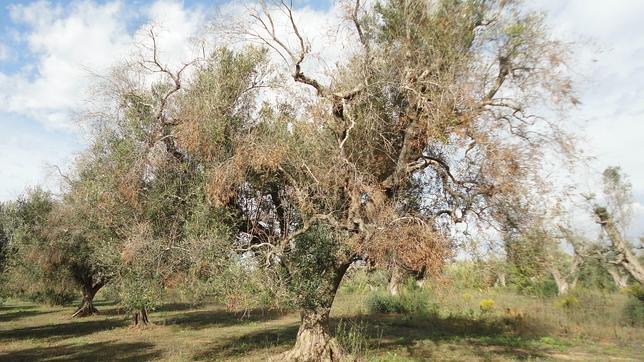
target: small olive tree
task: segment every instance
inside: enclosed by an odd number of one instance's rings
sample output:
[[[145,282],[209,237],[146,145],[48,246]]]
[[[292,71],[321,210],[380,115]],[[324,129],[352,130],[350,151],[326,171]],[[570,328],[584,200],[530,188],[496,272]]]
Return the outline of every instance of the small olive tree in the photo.
[[[50,227],[50,215],[59,203],[51,194],[39,188],[35,188],[27,191],[15,200],[4,205],[2,224],[6,234],[5,263],[3,272],[4,286],[9,294],[51,304],[68,304],[74,297],[75,282],[70,272],[65,266],[63,261],[66,257],[64,250],[60,250],[52,246],[48,234]]]

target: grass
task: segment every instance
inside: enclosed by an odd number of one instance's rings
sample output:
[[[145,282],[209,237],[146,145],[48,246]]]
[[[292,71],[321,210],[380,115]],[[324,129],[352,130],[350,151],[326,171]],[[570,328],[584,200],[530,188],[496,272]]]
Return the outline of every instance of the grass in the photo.
[[[367,313],[368,294],[339,294],[332,313],[333,330],[340,334],[340,341],[357,352],[363,360],[379,361],[453,360],[458,361],[562,360],[595,361],[620,360],[642,360],[644,330],[619,323],[619,309],[626,301],[624,295],[576,295],[579,302],[567,309],[556,299],[536,299],[501,291],[433,292],[431,299],[440,301],[434,313],[413,315]],[[154,325],[144,329],[131,328],[128,316],[122,314],[117,305],[106,301],[97,303],[102,315],[81,319],[70,319],[73,308],[50,307],[21,302],[10,301],[0,308],[0,361],[69,361],[107,360],[126,361],[157,360],[181,361],[204,360],[226,360],[261,361],[289,348],[293,344],[298,325],[298,314],[255,311],[239,319],[240,315],[227,312],[220,306],[208,304],[194,308],[188,304],[169,303],[150,315]],[[480,301],[488,299],[495,301],[491,311],[482,312],[479,307]]]

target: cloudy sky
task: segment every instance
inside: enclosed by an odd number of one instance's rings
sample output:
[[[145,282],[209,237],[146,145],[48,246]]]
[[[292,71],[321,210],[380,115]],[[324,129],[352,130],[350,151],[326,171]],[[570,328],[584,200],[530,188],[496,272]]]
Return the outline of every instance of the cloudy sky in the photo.
[[[97,75],[105,74],[111,65],[131,55],[137,39],[137,32],[152,23],[163,33],[163,44],[169,57],[180,59],[190,55],[189,40],[199,35],[208,21],[226,13],[223,9],[238,7],[240,1],[37,1],[0,1],[0,200],[15,198],[26,186],[39,184],[56,188],[55,174],[51,164],[66,169],[76,153],[88,143],[74,112],[92,100],[88,87]],[[608,165],[619,165],[630,176],[635,196],[635,218],[631,235],[644,235],[644,113],[644,33],[640,30],[644,12],[644,0],[533,0],[528,2],[530,7],[547,12],[547,20],[556,36],[576,43],[573,67],[582,104],[568,115],[572,130],[585,141],[585,149],[595,158],[589,171],[579,173],[580,191],[586,192],[593,188],[600,172]],[[330,14],[339,12],[331,0],[296,1],[303,17],[302,28],[309,38],[321,37],[319,29]]]

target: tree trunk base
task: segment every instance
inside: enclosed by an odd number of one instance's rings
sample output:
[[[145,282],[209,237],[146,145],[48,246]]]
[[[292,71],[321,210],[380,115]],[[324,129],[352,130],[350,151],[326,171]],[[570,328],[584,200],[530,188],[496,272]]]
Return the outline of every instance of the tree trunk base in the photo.
[[[330,308],[322,308],[321,310],[313,311],[302,311],[301,316],[301,324],[297,336],[295,345],[292,349],[277,356],[272,360],[276,361],[321,362],[352,361],[351,357],[345,352],[336,339],[332,337],[329,331],[329,319],[328,319]]]
[[[274,357],[271,361],[315,362],[321,362],[354,361],[342,348],[336,340],[329,335],[316,335],[310,334],[306,336],[299,335],[295,346],[290,350]]]
[[[96,314],[100,314],[98,310],[93,306],[93,303],[83,303],[83,305],[77,309],[73,315],[72,314],[72,318],[81,317],[86,317],[91,316]]]
[[[144,307],[134,312],[133,317],[134,322],[134,326],[140,326],[140,327],[149,325],[149,323],[147,311]]]

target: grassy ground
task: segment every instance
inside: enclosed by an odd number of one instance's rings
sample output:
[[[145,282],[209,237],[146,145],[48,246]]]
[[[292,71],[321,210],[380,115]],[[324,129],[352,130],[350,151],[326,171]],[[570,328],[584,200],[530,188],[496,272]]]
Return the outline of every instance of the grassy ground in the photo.
[[[434,313],[413,317],[397,315],[371,315],[366,313],[365,296],[360,294],[339,294],[332,313],[333,326],[344,344],[352,347],[362,359],[377,361],[448,360],[462,361],[491,360],[495,361],[518,360],[639,361],[644,357],[644,330],[624,326],[617,322],[619,316],[610,314],[624,301],[620,295],[605,296],[599,303],[594,296],[587,301],[580,297],[579,305],[564,308],[559,301],[528,298],[507,293],[474,291],[433,296],[436,301],[441,301]],[[73,308],[48,307],[27,303],[10,301],[0,308],[0,361],[115,360],[121,361],[160,360],[180,361],[191,360],[263,360],[292,346],[299,319],[295,313],[254,312],[242,319],[216,305],[208,305],[194,308],[186,304],[167,304],[150,315],[154,325],[144,329],[131,328],[129,319],[112,303],[100,300],[97,306],[103,313],[99,316],[82,319],[70,319]],[[495,301],[490,311],[481,312],[479,306],[481,299],[491,299]]]

